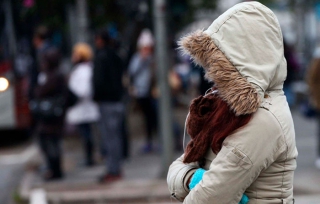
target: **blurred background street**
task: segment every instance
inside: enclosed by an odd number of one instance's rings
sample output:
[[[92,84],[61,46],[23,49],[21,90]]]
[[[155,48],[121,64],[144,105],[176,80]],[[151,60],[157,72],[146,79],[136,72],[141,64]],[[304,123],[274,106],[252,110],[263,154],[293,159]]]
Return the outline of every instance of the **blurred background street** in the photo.
[[[61,203],[166,203],[176,203],[170,198],[165,180],[162,180],[160,176],[161,166],[161,152],[144,155],[139,154],[139,148],[143,142],[142,131],[137,129],[136,133],[129,139],[132,141],[131,145],[130,158],[124,161],[124,179],[116,184],[109,186],[96,185],[96,177],[103,172],[103,165],[101,164],[91,168],[84,168],[79,162],[83,156],[79,139],[74,137],[68,138],[64,141],[64,167],[66,171],[66,177],[63,181],[59,181],[44,183],[39,176],[37,171],[30,168],[41,161],[39,150],[33,152],[34,145],[30,143],[20,145],[14,148],[6,148],[1,151],[0,164],[0,172],[1,180],[0,185],[2,190],[0,203],[6,203],[11,204],[26,201],[32,189],[45,188],[50,196],[51,200],[61,200]],[[297,203],[317,204],[320,200],[320,171],[315,167],[314,163],[317,157],[316,152],[316,130],[317,128],[315,119],[305,119],[295,108],[292,112],[294,119],[297,138],[297,147],[299,151],[298,163],[298,167],[295,174],[294,191]],[[135,129],[138,119],[142,116],[130,113],[130,130]],[[185,115],[187,114],[187,108],[181,108],[174,113],[179,117],[179,122],[183,123]],[[30,152],[28,160],[23,161],[13,162],[19,159],[25,151]],[[179,156],[181,152],[177,151],[174,156]]]
[[[212,84],[206,81],[201,68],[195,66],[187,56],[182,56],[177,49],[177,40],[184,35],[198,29],[205,29],[222,13],[241,0],[46,0],[0,0],[0,204],[53,204],[75,203],[79,204],[128,203],[177,203],[170,196],[165,179],[169,164],[183,152],[183,132],[190,101],[206,91]],[[299,153],[294,185],[296,203],[320,204],[320,118],[310,96],[310,76],[320,77],[310,71],[311,64],[320,58],[320,0],[260,0],[277,15],[283,34],[285,45],[285,55],[288,65],[288,77],[283,87],[294,118],[297,146]],[[186,135],[186,145],[189,139]]]

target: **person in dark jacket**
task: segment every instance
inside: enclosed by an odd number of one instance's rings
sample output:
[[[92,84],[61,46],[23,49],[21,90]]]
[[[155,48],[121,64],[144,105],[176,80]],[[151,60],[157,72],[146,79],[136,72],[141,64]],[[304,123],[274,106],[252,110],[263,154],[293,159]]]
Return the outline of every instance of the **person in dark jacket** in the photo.
[[[44,176],[44,179],[49,180],[62,178],[61,157],[61,144],[62,132],[64,120],[64,114],[61,114],[53,119],[49,119],[45,120],[41,117],[35,118],[36,122],[36,130],[39,137],[39,141],[40,147],[44,154],[46,161],[48,169]],[[41,70],[38,76],[37,86],[35,88],[34,93],[35,99],[40,101],[46,99],[50,100],[50,99],[58,97],[62,97],[65,92],[66,86],[65,80],[63,74],[59,72],[60,54],[58,50],[54,48],[51,48],[44,53],[42,62],[41,63]]]
[[[106,31],[99,31],[95,37],[95,43],[97,51],[94,61],[93,78],[93,99],[98,103],[101,117],[99,124],[104,148],[107,153],[106,167],[109,170],[99,179],[101,183],[115,181],[121,178],[121,163],[123,156],[123,146],[121,129],[122,131],[122,121],[124,109],[124,105],[122,101],[124,90],[122,82],[123,72],[123,64],[120,58],[112,48],[108,44],[110,39]]]
[[[37,81],[38,75],[41,70],[41,61],[43,61],[43,54],[48,50],[53,47],[50,42],[49,37],[49,31],[47,27],[43,26],[38,26],[40,27],[37,27],[34,33],[33,40],[33,45],[35,49],[34,57],[34,61],[33,65],[30,70],[29,77],[29,99],[33,99],[34,97],[34,90],[37,85]]]

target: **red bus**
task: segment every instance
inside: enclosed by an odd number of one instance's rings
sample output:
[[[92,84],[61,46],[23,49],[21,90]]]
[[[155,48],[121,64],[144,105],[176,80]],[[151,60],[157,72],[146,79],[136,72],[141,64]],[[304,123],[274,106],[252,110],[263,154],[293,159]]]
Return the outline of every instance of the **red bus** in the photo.
[[[31,119],[28,104],[28,81],[27,77],[17,77],[13,68],[13,64],[11,60],[2,59],[0,62],[0,130],[26,130],[29,128]]]

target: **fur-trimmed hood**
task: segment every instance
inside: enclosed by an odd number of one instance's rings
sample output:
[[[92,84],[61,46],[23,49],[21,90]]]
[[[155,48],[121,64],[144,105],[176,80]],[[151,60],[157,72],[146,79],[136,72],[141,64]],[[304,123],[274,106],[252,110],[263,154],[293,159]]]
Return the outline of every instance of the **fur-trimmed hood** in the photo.
[[[236,5],[228,10],[216,19],[206,31],[200,30],[183,37],[179,42],[180,48],[192,57],[196,63],[204,67],[207,79],[215,82],[215,85],[219,91],[219,95],[227,102],[236,115],[255,113],[260,106],[266,92],[282,89],[287,72],[283,49],[283,40],[281,30],[277,19],[273,12],[259,2],[245,2]]]

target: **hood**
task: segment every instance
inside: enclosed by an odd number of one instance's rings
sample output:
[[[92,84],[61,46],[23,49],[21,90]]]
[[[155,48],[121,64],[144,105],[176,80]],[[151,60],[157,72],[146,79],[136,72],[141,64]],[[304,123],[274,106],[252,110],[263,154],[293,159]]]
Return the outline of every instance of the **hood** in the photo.
[[[283,48],[283,39],[279,23],[274,13],[268,8],[258,2],[245,2],[236,5],[228,10],[216,19],[207,30],[200,30],[183,37],[179,42],[180,49],[193,58],[194,62],[202,66],[205,70],[207,79],[214,82],[216,87],[219,91],[219,96],[228,103],[229,107],[238,115],[250,114],[256,112],[266,92],[282,89],[287,72]]]

